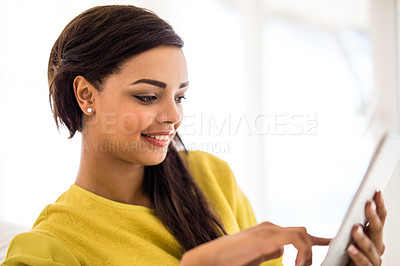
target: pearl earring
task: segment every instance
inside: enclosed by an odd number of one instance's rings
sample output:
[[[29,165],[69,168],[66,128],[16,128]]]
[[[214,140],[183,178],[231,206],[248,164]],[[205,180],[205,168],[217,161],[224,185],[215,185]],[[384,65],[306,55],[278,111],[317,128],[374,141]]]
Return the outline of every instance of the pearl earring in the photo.
[[[92,108],[88,108],[87,110],[90,114],[93,110]]]

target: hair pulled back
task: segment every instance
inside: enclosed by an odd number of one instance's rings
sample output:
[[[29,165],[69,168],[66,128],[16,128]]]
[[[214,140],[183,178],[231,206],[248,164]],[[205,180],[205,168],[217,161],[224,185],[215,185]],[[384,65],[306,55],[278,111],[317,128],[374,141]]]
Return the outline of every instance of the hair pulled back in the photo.
[[[58,129],[61,124],[67,127],[71,139],[77,131],[82,131],[82,112],[75,97],[73,86],[73,82],[76,76],[80,75],[84,77],[98,90],[102,91],[102,84],[109,75],[119,72],[123,63],[131,57],[135,55],[161,45],[183,47],[183,41],[174,31],[170,25],[149,10],[132,6],[111,5],[91,8],[74,18],[64,29],[52,48],[48,67],[49,99],[55,121]],[[180,157],[177,148],[185,146],[177,133],[175,139],[169,145],[167,155],[164,161],[158,165],[145,167],[144,185],[143,190],[149,194],[151,200],[155,207],[158,217],[179,242],[184,251],[214,239],[226,233],[221,223],[199,188]]]

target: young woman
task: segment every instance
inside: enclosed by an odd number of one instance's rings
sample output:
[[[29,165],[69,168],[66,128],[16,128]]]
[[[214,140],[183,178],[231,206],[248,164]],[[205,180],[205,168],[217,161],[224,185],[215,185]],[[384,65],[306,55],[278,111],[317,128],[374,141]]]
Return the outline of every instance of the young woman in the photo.
[[[299,250],[295,265],[311,265],[311,249],[312,245],[327,245],[329,240],[310,236],[304,228],[283,228],[267,222],[257,225],[249,203],[238,186],[228,165],[210,154],[197,151],[186,151],[177,132],[183,117],[181,102],[189,85],[185,59],[181,49],[184,43],[168,24],[150,11],[132,6],[103,6],[93,8],[79,15],[68,24],[55,43],[50,56],[48,72],[51,104],[57,126],[61,123],[67,127],[72,138],[77,131],[82,133],[81,161],[75,184],[53,204],[47,206],[37,220],[31,231],[17,236],[11,242],[4,265],[178,265],[257,265],[265,260],[265,265],[281,265],[284,244],[292,244]],[[382,229],[386,213],[380,193],[365,207],[369,225],[365,230],[356,226],[353,235],[357,245],[349,247],[349,254],[356,265],[378,265],[383,252]]]

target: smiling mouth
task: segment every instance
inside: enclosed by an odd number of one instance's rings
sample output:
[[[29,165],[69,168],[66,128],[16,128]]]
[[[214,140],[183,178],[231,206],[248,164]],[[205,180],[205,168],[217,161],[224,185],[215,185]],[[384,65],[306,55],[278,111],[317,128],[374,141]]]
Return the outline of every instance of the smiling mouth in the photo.
[[[169,135],[151,135],[141,134],[142,137],[151,144],[158,147],[163,147],[167,145],[169,141]]]
[[[158,140],[167,140],[169,139],[169,135],[152,135],[140,134],[143,136],[152,138]]]

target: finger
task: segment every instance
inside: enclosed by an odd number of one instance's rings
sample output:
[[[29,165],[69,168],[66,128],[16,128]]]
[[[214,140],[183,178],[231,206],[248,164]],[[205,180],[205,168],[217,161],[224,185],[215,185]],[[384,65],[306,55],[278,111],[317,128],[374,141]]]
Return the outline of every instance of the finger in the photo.
[[[257,266],[261,264],[263,262],[274,259],[282,257],[284,251],[283,246],[282,247],[278,249],[274,252],[270,254],[261,256],[248,263],[245,264],[245,266]]]
[[[291,244],[293,244],[298,251],[298,253],[296,259],[296,265],[311,265],[312,263],[312,242],[310,236],[304,227],[288,227],[290,228],[285,228],[285,232],[287,236],[287,237],[291,239]]]
[[[383,224],[384,224],[386,219],[387,213],[384,203],[383,197],[381,191],[377,191],[375,194],[374,199],[375,202],[377,207],[377,212],[379,216],[382,223]]]
[[[371,240],[374,244],[379,254],[382,255],[384,250],[383,237],[383,225],[381,220],[377,213],[375,201],[371,201],[366,204],[365,212],[369,225],[368,223],[367,230],[367,234]]]
[[[310,235],[309,236],[311,240],[312,245],[316,245],[323,246],[329,245],[329,244],[332,239],[330,238],[323,238],[317,237]]]
[[[374,244],[368,237],[364,232],[361,226],[359,225],[358,225],[353,227],[353,230],[352,235],[358,247],[359,253],[363,253],[361,254],[368,259],[373,265],[380,265],[381,261],[380,257],[376,249]]]
[[[348,255],[349,255],[353,262],[357,265],[361,265],[372,266],[371,262],[357,249],[354,245],[350,245],[347,250]]]
[[[253,257],[253,259],[248,261],[249,265],[260,263],[263,261],[275,259],[281,257],[283,254],[284,249],[284,245],[292,244],[292,237],[286,232],[288,228],[281,227],[269,222],[263,222],[256,226],[244,230],[241,232],[252,232],[249,234],[249,241],[253,241],[258,248],[257,255]]]
[[[284,245],[291,244],[299,251],[296,258],[296,265],[311,265],[312,261],[312,246],[313,244],[310,236],[307,232],[305,228],[301,227],[288,227],[286,228],[277,226],[267,222],[264,222],[252,230],[260,240],[259,245],[262,254],[271,254],[271,247],[275,246],[276,247],[278,246],[283,248]],[[267,237],[269,241],[262,240]],[[264,242],[269,243],[268,245],[264,245]],[[269,233],[264,235],[264,231]],[[274,244],[270,245],[272,241]],[[280,251],[283,252],[283,249]]]

